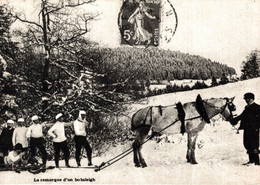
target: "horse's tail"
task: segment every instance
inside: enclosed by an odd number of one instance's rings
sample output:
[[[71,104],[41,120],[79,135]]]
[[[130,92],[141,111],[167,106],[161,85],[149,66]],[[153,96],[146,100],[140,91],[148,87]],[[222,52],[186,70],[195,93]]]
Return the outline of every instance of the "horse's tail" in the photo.
[[[137,113],[137,112],[132,116],[131,121],[131,130],[134,131],[136,127],[134,125],[134,118]]]

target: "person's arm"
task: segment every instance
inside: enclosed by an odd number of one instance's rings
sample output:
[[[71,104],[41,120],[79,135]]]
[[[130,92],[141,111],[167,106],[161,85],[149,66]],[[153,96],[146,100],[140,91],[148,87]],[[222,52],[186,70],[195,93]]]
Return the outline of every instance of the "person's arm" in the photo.
[[[31,136],[31,126],[27,129],[26,136],[28,138],[32,137]]]
[[[256,117],[257,121],[259,121],[260,123],[260,105],[257,105],[256,112]]]
[[[14,147],[16,143],[16,137],[17,129],[14,129],[13,135],[12,138],[12,143]]]
[[[235,125],[242,119],[244,115],[244,110],[240,115],[236,117],[231,119],[230,121],[231,125]]]
[[[48,131],[48,135],[49,135],[54,138],[58,137],[54,134],[55,127],[55,123]]]
[[[71,122],[64,122],[64,126],[67,127],[72,126],[73,125],[73,121],[69,121]]]
[[[44,127],[51,127],[56,123],[49,123],[46,121],[44,122],[43,122],[40,124]]]
[[[23,154],[23,153],[18,154],[20,155],[14,156],[13,154],[13,153],[9,155],[8,156],[13,163],[14,163],[18,162],[21,158]]]
[[[93,127],[93,122],[89,122],[88,127],[90,129],[94,128]]]
[[[151,19],[156,19],[156,17],[151,15],[146,11],[145,10],[145,15]]]
[[[132,15],[128,18],[128,22],[132,22],[130,20],[136,15],[139,10],[139,8],[137,8]]]

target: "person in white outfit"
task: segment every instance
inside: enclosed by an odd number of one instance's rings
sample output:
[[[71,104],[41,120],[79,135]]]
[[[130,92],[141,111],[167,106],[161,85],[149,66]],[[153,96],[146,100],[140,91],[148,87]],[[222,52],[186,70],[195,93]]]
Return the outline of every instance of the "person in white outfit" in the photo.
[[[23,150],[24,151],[28,150],[28,140],[26,136],[27,130],[27,129],[24,124],[25,124],[25,120],[23,118],[19,118],[17,122],[17,126],[19,126],[15,128],[13,133],[12,140],[13,146],[14,146],[19,143],[22,144]]]
[[[65,126],[69,126],[72,124],[64,122],[63,115],[64,114],[60,113],[56,115],[55,120],[56,118],[56,122],[48,131],[48,135],[50,135],[53,139],[53,143],[55,154],[55,164],[58,169],[59,165],[60,150],[62,150],[64,154],[65,162],[66,167],[70,167],[69,162],[70,153],[69,150],[67,143],[67,139],[65,135]]]
[[[15,145],[14,150],[10,151],[8,155],[9,156],[1,157],[0,158],[0,164],[3,165],[5,166],[3,167],[7,167],[11,166],[12,168],[13,169],[19,166],[23,159],[22,159],[24,154],[26,154],[21,150],[23,149],[21,144],[19,143]]]
[[[92,165],[92,161],[91,157],[92,153],[92,150],[87,140],[86,135],[86,126],[88,123],[86,120],[86,112],[80,109],[78,119],[74,121],[73,126],[74,126],[75,136],[74,138],[76,146],[76,151],[75,155],[76,161],[78,166],[81,166],[80,161],[80,156],[82,147],[84,147],[86,149],[88,161],[88,166],[90,166]],[[87,127],[92,128],[92,124],[91,124]]]
[[[26,134],[27,138],[30,138],[30,146],[31,156],[30,160],[32,164],[34,160],[35,162],[36,148],[37,148],[40,150],[42,157],[43,166],[46,166],[47,158],[47,153],[44,144],[43,131],[42,133],[43,125],[45,124],[41,124],[38,116],[36,115],[34,115],[31,119],[33,123],[28,129]]]

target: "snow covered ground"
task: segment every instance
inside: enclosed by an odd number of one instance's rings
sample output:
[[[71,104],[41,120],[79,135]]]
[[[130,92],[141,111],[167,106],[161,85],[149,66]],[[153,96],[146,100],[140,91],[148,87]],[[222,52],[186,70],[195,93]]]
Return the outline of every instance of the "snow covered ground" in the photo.
[[[195,165],[188,164],[185,159],[187,147],[187,135],[182,136],[181,134],[173,135],[168,142],[162,142],[150,141],[143,146],[143,154],[149,167],[145,168],[135,168],[132,161],[132,154],[126,157],[113,165],[98,172],[91,169],[75,168],[70,169],[66,168],[50,170],[45,173],[34,175],[28,172],[23,172],[19,174],[12,172],[0,172],[0,184],[39,184],[44,184],[48,183],[55,184],[61,183],[66,184],[78,183],[99,184],[165,184],[188,185],[260,185],[260,167],[255,165],[247,166],[241,165],[248,161],[247,155],[243,145],[243,131],[236,133],[229,123],[224,121],[217,116],[211,124],[206,125],[205,129],[201,132],[197,141],[196,152],[196,157],[199,164]],[[131,115],[137,110],[148,105],[168,105],[173,104],[179,101],[183,103],[195,100],[197,94],[201,94],[203,99],[214,97],[231,97],[236,96],[234,102],[237,107],[237,114],[241,113],[245,105],[243,98],[243,94],[247,92],[253,92],[256,96],[256,102],[260,104],[260,78],[243,81],[207,89],[182,92],[156,96],[147,99],[140,103],[132,105],[129,109],[129,115]],[[110,148],[106,155],[94,158],[93,163],[98,165],[102,162],[108,160],[129,148],[133,143],[129,142],[122,145]],[[82,166],[87,165],[87,159],[82,159]],[[75,159],[71,159],[71,165],[76,166]],[[48,161],[48,165],[54,165],[54,161]],[[47,182],[43,182],[44,179],[52,180]],[[61,165],[64,165],[64,161],[61,161]],[[58,179],[58,183],[53,181]],[[94,180],[92,183],[88,180]]]

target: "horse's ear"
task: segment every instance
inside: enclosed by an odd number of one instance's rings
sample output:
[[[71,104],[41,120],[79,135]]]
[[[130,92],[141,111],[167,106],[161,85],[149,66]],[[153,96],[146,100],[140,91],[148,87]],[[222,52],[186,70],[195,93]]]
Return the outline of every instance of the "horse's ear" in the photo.
[[[235,96],[231,98],[231,100],[232,102],[235,98]]]

